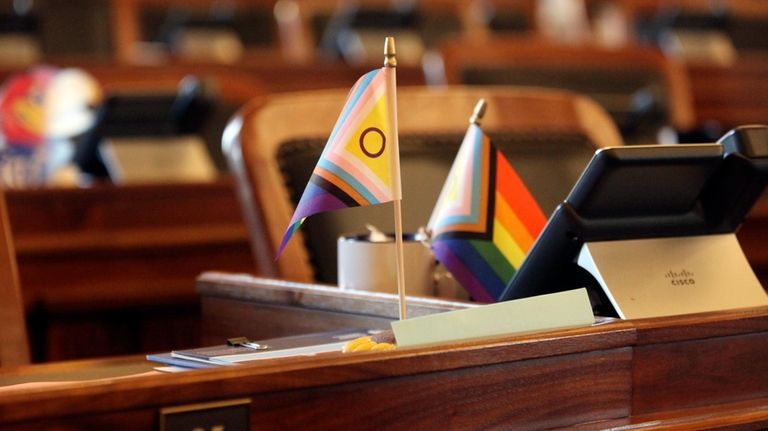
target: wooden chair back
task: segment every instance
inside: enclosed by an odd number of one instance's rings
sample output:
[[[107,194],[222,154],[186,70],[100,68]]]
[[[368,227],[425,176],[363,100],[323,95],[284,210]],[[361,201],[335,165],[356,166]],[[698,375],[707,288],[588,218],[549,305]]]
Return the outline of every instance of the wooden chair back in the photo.
[[[216,22],[214,18],[227,17],[224,21],[237,35],[241,41],[246,52],[253,52],[278,58],[280,49],[272,16],[272,10],[277,0],[237,0],[229,2],[223,2],[215,0],[190,0],[182,2],[161,0],[112,0],[110,7],[110,28],[115,62],[127,64],[139,64],[149,62],[165,61],[169,57],[179,57],[179,48],[184,52],[183,46],[167,47],[158,51],[158,40],[147,40],[168,38],[168,35],[152,35],[146,34],[168,25],[180,24],[188,18],[192,21],[203,18],[209,18]],[[193,61],[231,63],[237,60],[229,55],[221,56],[221,43],[208,45],[203,36],[197,43],[202,46],[195,50],[195,55],[187,58]],[[178,33],[172,38],[178,39]]]
[[[596,148],[623,144],[617,129],[605,111],[589,99],[565,91],[518,88],[466,87],[428,88],[424,87],[405,87],[398,90],[398,116],[404,201],[404,229],[411,232],[427,221],[467,126],[468,119],[477,101],[483,97],[489,104],[483,123],[484,129],[504,152],[536,196],[536,183],[543,183],[542,191],[550,194],[547,211],[563,198]],[[276,94],[254,100],[244,107],[228,126],[223,137],[224,152],[237,179],[246,222],[250,229],[256,260],[262,274],[303,281],[333,281],[316,272],[325,264],[327,273],[334,273],[335,251],[336,239],[341,233],[361,233],[367,221],[386,231],[392,218],[392,210],[385,205],[336,211],[311,217],[289,243],[279,260],[274,261],[275,252],[318,157],[346,99],[348,89]],[[357,223],[357,232],[344,231],[340,219]],[[373,209],[385,213],[381,216],[356,211]],[[519,160],[533,161],[529,167],[520,166]],[[325,248],[324,252],[307,250],[319,245]],[[572,171],[568,179],[560,178],[566,170]],[[553,160],[560,163],[557,168],[549,163]]]
[[[4,192],[0,188],[0,366],[12,366],[30,363],[29,342],[27,336],[24,308],[21,293],[15,254]]]
[[[528,85],[560,88],[585,94],[597,100],[612,116],[621,129],[628,144],[640,133],[637,129],[652,121],[652,126],[669,125],[680,131],[689,130],[695,123],[689,82],[683,65],[665,57],[661,52],[653,48],[636,46],[617,49],[610,49],[589,45],[567,45],[555,44],[542,39],[510,36],[500,36],[479,40],[460,38],[445,41],[440,48],[445,74],[445,82],[450,85]],[[642,114],[646,106],[654,111]],[[647,115],[641,124],[639,114]],[[655,132],[650,138],[654,141],[645,143],[655,143]]]
[[[390,0],[367,0],[363,1],[349,0],[280,0],[275,4],[274,13],[284,59],[299,63],[309,63],[317,59],[317,54],[322,54],[332,47],[328,36],[345,26],[362,31],[354,41],[367,45],[366,30],[375,34],[365,52],[370,54],[376,64],[380,59],[384,32],[398,39],[398,53],[400,66],[412,63],[415,58],[399,51],[415,42],[422,45],[421,49],[432,50],[443,38],[460,35],[475,39],[487,37],[492,31],[521,32],[534,32],[536,0],[423,0],[416,2],[394,2]],[[406,25],[383,27],[392,18],[385,15],[387,11],[401,14],[407,10],[412,14]],[[353,11],[370,15],[359,23],[354,23]],[[369,16],[377,13],[382,16]]]

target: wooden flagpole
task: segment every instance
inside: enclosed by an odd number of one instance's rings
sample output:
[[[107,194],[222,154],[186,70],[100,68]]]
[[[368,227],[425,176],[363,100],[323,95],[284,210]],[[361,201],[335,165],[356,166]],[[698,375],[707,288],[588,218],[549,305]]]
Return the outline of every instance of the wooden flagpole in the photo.
[[[392,167],[392,187],[395,193],[394,206],[395,238],[395,254],[397,266],[398,293],[399,299],[399,318],[402,320],[406,318],[405,277],[404,271],[403,238],[401,202],[402,200],[398,134],[396,87],[396,68],[397,64],[394,37],[386,37],[384,51],[384,67],[390,69],[387,75],[387,98],[389,119],[391,125],[388,139],[392,146],[392,156],[397,158],[396,162],[391,163]]]

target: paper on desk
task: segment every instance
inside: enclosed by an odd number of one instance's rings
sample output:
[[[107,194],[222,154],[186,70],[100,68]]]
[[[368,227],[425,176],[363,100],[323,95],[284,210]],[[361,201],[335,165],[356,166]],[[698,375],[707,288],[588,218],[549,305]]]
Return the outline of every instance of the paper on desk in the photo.
[[[392,322],[391,324],[398,348],[508,335],[591,325],[595,322],[586,289],[582,288],[568,291],[509,301]]]

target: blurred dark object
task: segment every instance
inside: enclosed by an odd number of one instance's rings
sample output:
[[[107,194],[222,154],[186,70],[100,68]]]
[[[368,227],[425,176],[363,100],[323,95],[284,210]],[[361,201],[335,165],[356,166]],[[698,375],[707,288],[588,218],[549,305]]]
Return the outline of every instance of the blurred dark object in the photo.
[[[715,2],[709,9],[699,10],[687,10],[677,7],[665,7],[652,14],[642,14],[637,17],[635,24],[635,33],[640,41],[662,46],[668,33],[679,30],[716,31],[721,32],[729,37],[737,51],[748,50],[768,50],[768,16],[738,14],[730,10],[724,5],[719,5]]]
[[[38,17],[29,12],[23,13],[4,11],[0,11],[0,35],[6,35],[11,33],[30,34],[35,35],[39,29]]]
[[[87,55],[96,57],[107,58],[111,57],[114,46],[111,30],[112,23],[109,19],[113,2],[106,2],[102,0],[78,0],[56,1],[49,0],[33,2],[32,13],[39,17],[38,33],[44,55],[49,56],[74,55]]]
[[[359,52],[364,50],[372,51],[370,55],[380,56],[382,37],[377,37],[387,32],[395,35],[399,42],[411,45],[418,43],[421,51],[436,46],[444,37],[461,33],[461,20],[451,9],[443,12],[419,10],[415,1],[398,7],[366,7],[359,5],[348,5],[337,8],[332,15],[317,15],[312,18],[312,25],[318,41],[319,52],[326,58],[343,58],[349,62],[356,62],[364,55]],[[368,39],[367,34],[373,35],[375,49],[367,49]]]
[[[74,160],[82,172],[96,178],[108,178],[108,172],[99,153],[99,145],[106,138],[115,137],[179,136],[200,133],[211,113],[214,102],[205,92],[203,87],[197,78],[188,75],[180,84],[178,92],[173,94],[109,95],[98,109],[95,125],[77,140]]]
[[[231,31],[244,46],[267,46],[276,43],[276,32],[270,7],[252,8],[235,11],[233,8],[222,6],[217,8],[211,8],[207,11],[176,7],[167,10],[155,9],[144,10],[141,16],[141,24],[142,34],[146,41],[163,43],[172,51],[178,47],[186,32],[198,30],[212,32]]]
[[[11,67],[18,66],[28,66],[40,62],[42,55],[41,43],[39,35],[39,18],[31,9],[31,1],[12,1],[12,5],[0,5],[0,64]]]

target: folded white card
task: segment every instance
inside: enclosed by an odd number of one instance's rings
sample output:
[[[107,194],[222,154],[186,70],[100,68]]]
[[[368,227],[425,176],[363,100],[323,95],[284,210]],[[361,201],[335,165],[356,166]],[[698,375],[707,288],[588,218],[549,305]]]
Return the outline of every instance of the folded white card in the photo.
[[[568,291],[514,300],[481,306],[391,322],[398,348],[485,338],[591,325],[595,322],[586,289],[582,288]]]

